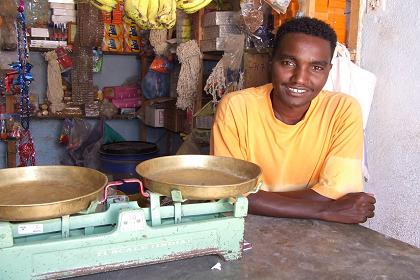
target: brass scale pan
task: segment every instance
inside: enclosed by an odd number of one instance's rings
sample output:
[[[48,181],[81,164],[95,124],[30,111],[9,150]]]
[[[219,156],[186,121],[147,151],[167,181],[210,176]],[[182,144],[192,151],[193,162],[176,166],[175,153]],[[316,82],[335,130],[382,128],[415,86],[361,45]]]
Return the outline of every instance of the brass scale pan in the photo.
[[[6,168],[0,170],[0,221],[33,221],[53,218],[76,213],[87,208],[92,201],[103,199],[103,191],[109,182],[106,175],[98,171],[84,167],[66,166],[36,166],[34,167]],[[145,188],[165,196],[171,196],[171,191],[175,189],[180,191],[184,199],[199,200],[210,200],[237,196],[255,190],[261,171],[257,165],[246,161],[231,158],[201,155],[180,155],[160,157],[145,161],[137,165],[136,170],[142,179]]]

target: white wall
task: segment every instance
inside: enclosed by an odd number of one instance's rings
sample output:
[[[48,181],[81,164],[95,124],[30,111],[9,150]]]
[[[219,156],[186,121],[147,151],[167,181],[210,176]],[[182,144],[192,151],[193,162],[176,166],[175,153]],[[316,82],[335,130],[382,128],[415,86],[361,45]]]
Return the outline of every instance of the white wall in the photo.
[[[368,222],[367,226],[378,231],[414,245],[420,248],[420,27],[420,1],[416,0],[396,1],[387,0],[385,10],[368,11],[364,15],[362,33],[361,66],[376,74],[378,79],[371,112],[367,128],[367,138],[368,160],[371,179],[367,186],[367,191],[375,193],[377,201],[375,218]]]

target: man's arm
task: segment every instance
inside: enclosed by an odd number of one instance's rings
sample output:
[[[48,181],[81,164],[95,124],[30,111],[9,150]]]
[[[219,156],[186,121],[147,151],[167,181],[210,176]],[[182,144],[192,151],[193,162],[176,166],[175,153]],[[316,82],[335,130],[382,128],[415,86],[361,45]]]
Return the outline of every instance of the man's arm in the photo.
[[[374,216],[374,208],[375,198],[371,195],[362,192],[358,193],[351,193],[347,194],[342,197],[335,200],[323,196],[310,189],[305,190],[281,193],[260,191],[255,194],[248,196],[249,200],[249,213],[253,214],[276,217],[295,218],[303,218],[318,219],[328,221],[344,223],[361,223]]]

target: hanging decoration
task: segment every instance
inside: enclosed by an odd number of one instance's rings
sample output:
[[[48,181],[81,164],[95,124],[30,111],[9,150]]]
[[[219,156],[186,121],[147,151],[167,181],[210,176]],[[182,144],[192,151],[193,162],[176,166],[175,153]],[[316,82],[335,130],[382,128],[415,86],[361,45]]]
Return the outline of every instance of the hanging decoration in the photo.
[[[26,21],[24,11],[24,0],[20,0],[19,5],[17,9],[18,11],[16,19],[17,43],[18,61],[9,65],[19,74],[14,84],[20,88],[20,115],[21,125],[23,129],[20,136],[18,148],[20,162],[20,166],[35,165],[35,150],[31,134],[29,130],[30,116],[29,84],[33,81],[33,75],[30,73],[32,66],[29,62],[29,56],[26,34]]]
[[[18,147],[19,161],[19,165],[20,167],[29,166],[34,166],[35,164],[35,150],[33,142],[32,136],[29,130],[23,130],[20,135]]]
[[[28,61],[29,59],[26,34],[26,21],[24,11],[24,0],[20,0],[18,11],[16,19],[18,54],[18,62],[10,64],[13,69],[18,72],[18,77],[15,83],[20,87],[20,109],[21,125],[24,130],[29,130],[30,109],[29,90],[29,85],[33,80],[32,74],[30,73],[32,66]]]

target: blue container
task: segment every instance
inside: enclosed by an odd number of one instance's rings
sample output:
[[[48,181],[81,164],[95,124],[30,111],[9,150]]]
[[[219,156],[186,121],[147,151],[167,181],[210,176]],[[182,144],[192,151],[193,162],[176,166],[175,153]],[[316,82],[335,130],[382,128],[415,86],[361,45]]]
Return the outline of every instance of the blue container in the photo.
[[[113,180],[116,180],[132,178],[139,178],[139,177],[135,170],[136,166],[143,161],[154,158],[159,156],[159,151],[156,144],[142,141],[124,141],[120,142],[116,142],[102,145],[99,151],[100,170],[104,173],[111,176]],[[138,184],[134,183],[125,183],[118,187],[118,189],[128,195],[138,193]]]

